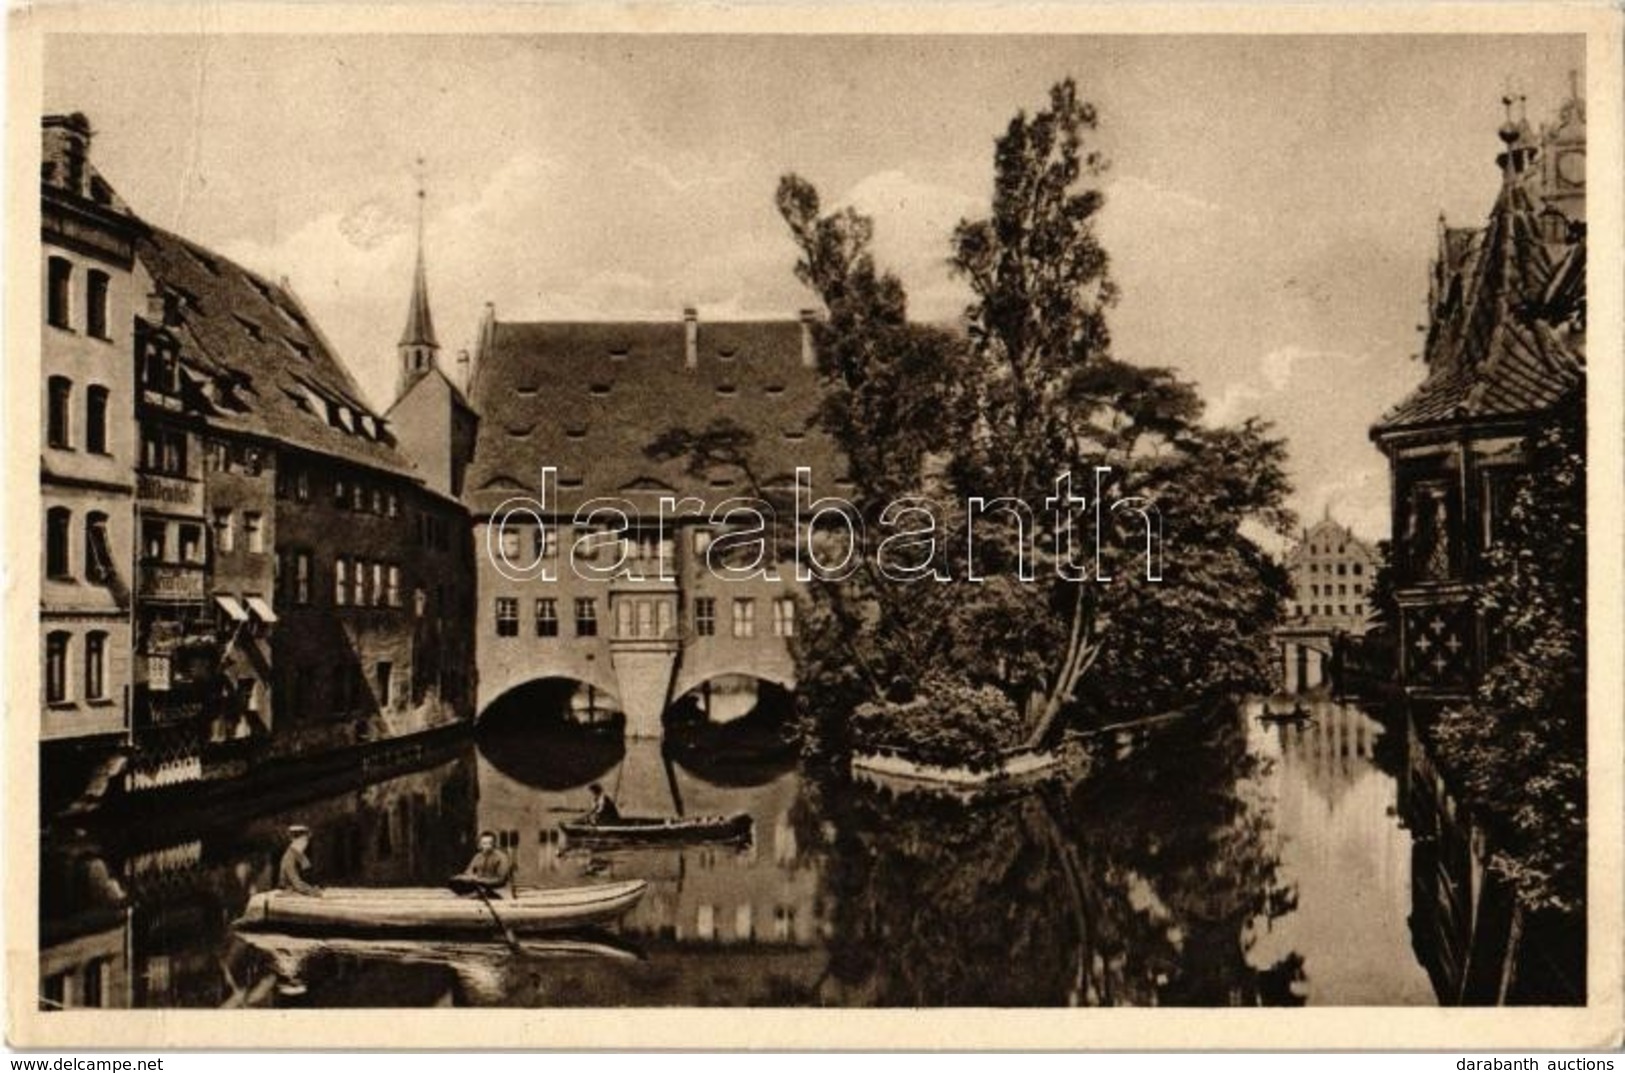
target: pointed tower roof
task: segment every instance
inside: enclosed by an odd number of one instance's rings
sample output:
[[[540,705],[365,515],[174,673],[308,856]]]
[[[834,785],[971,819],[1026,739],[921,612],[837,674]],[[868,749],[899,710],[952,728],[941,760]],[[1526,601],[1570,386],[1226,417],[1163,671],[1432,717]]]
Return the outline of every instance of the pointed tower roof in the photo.
[[[1432,423],[1525,413],[1547,408],[1573,386],[1584,363],[1544,320],[1543,298],[1554,276],[1554,262],[1536,222],[1536,207],[1527,188],[1535,151],[1526,123],[1512,113],[1513,98],[1508,97],[1508,119],[1498,133],[1506,148],[1496,159],[1503,173],[1502,187],[1468,269],[1467,288],[1461,304],[1450,311],[1448,321],[1430,332],[1427,379],[1412,395],[1382,418],[1375,431]]]
[[[401,347],[414,346],[424,346],[439,349],[433,326],[427,288],[424,249],[424,211],[425,191],[420,178],[418,193],[417,252],[413,286],[406,325],[399,343]]]

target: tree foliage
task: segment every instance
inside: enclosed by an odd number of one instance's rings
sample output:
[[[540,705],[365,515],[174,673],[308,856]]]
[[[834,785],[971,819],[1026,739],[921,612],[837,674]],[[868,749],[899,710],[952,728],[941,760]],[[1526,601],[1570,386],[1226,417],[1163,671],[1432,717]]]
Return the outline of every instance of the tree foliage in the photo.
[[[1094,142],[1097,114],[1069,79],[1055,86],[1044,111],[1016,115],[995,144],[993,194],[987,217],[959,223],[949,240],[949,263],[970,289],[963,331],[950,331],[909,321],[905,289],[873,256],[874,221],[849,208],[826,212],[813,185],[795,174],[781,179],[776,204],[800,253],[796,274],[821,300],[826,315],[814,329],[823,394],[817,421],[849,458],[854,503],[873,534],[888,504],[906,496],[929,506],[937,528],[939,565],[951,581],[897,582],[876,568],[874,554],[847,580],[812,583],[795,646],[801,690],[817,706],[825,735],[844,733],[840,713],[889,698],[898,683],[950,680],[1001,691],[1021,716],[1020,733],[996,745],[1043,744],[1086,697],[1101,709],[1146,711],[1192,702],[1205,693],[1260,688],[1270,677],[1267,631],[1277,618],[1287,579],[1241,531],[1245,523],[1286,531],[1284,447],[1260,421],[1219,428],[1205,423],[1198,389],[1168,368],[1130,364],[1113,356],[1106,315],[1118,295],[1096,227],[1105,200],[1098,181],[1106,165]],[[661,449],[700,456],[749,453],[722,427],[668,437]],[[1085,503],[1063,534],[1052,505],[1065,473]],[[992,505],[972,512],[976,496]]]
[[[1529,909],[1580,912],[1585,902],[1587,806],[1586,787],[1586,520],[1583,392],[1574,394],[1529,441],[1530,469],[1518,481],[1502,537],[1487,555],[1488,577],[1478,600],[1498,645],[1471,705],[1443,713],[1434,731],[1441,759],[1456,777],[1470,805],[1496,835],[1491,865],[1510,881],[1521,903]]]

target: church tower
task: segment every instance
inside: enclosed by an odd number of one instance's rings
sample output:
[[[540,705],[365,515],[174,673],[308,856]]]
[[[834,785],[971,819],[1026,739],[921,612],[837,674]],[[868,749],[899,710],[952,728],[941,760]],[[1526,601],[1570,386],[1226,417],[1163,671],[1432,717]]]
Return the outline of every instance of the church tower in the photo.
[[[396,398],[401,399],[423,377],[436,368],[439,347],[434,330],[428,297],[424,251],[424,211],[425,191],[420,177],[418,192],[417,253],[412,291],[406,324],[398,345],[399,363]]]

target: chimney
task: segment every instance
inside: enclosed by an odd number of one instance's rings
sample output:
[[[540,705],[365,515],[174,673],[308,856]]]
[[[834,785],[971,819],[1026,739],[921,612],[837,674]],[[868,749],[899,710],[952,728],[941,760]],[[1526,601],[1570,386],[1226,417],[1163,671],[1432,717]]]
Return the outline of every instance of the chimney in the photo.
[[[816,320],[816,312],[811,309],[803,309],[799,313],[801,345],[801,361],[803,366],[809,368],[816,367],[816,353],[813,335],[813,326]]]
[[[697,368],[698,360],[698,316],[696,307],[684,307],[683,314],[685,337],[685,368],[692,370]]]

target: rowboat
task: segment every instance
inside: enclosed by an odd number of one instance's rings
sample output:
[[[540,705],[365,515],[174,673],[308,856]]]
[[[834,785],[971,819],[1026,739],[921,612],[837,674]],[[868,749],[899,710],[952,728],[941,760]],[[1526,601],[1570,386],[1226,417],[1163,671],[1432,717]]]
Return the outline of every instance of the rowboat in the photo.
[[[748,837],[752,830],[752,817],[746,812],[727,816],[683,817],[620,817],[613,821],[595,824],[583,821],[565,821],[560,824],[560,830],[573,842],[600,843],[729,841]]]
[[[643,895],[648,884],[640,879],[620,882],[556,889],[521,889],[516,895],[489,901],[457,895],[443,888],[326,888],[320,897],[280,890],[255,894],[234,926],[246,930],[323,930],[362,933],[422,931],[491,933],[498,921],[516,934],[534,934],[574,929],[615,920],[628,911]]]

